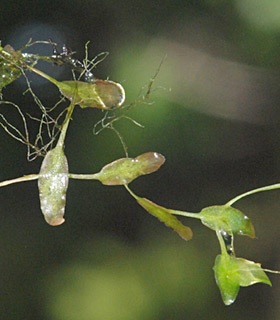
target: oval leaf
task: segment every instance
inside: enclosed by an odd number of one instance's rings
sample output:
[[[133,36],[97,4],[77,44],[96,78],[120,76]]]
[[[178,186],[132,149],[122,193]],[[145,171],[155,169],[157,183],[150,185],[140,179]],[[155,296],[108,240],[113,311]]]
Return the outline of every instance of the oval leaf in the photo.
[[[211,229],[216,230],[222,230],[232,235],[232,234],[245,235],[253,238],[255,237],[255,233],[253,225],[250,219],[239,210],[229,206],[212,206],[203,209],[200,213],[202,217],[201,219],[202,223]]]
[[[107,110],[120,107],[124,103],[125,99],[125,91],[121,85],[112,81],[106,80],[97,80],[93,83],[89,83],[81,81],[69,81],[57,82],[55,83],[58,87],[63,95],[71,101],[75,99],[76,103],[80,105],[80,107],[84,108],[88,107],[104,109]]]
[[[235,300],[239,292],[240,286],[237,275],[232,271],[236,271],[236,266],[233,259],[231,255],[218,255],[215,260],[214,268],[215,279],[220,291],[224,305],[228,305],[232,304]]]
[[[119,159],[103,167],[101,171],[95,175],[96,179],[106,185],[121,185],[128,184],[139,176],[149,174],[158,170],[165,161],[164,156],[158,153],[154,152],[149,152],[139,156],[135,158],[125,158]]]
[[[68,164],[67,159],[61,147],[57,147],[52,150],[48,152],[43,161],[40,171],[38,181],[39,195],[40,199],[41,209],[47,223],[53,226],[61,225],[65,220],[63,216],[64,216],[66,200],[66,193],[68,186]]]

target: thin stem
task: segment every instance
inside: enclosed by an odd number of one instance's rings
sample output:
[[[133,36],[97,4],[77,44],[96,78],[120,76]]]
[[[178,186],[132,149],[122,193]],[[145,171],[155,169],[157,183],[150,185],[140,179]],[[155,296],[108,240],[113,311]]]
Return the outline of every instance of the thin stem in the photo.
[[[124,184],[124,186],[131,195],[133,197],[136,199],[138,198],[128,186],[127,184]]]
[[[75,106],[76,104],[76,92],[71,100],[71,103],[69,107],[63,124],[57,145],[57,147],[62,148],[64,144],[64,139],[65,141],[66,134],[71,117],[72,114]],[[37,74],[48,80],[54,84],[59,87],[60,83],[60,82],[41,71],[31,66],[27,65],[26,66],[27,68]]]
[[[98,174],[73,174],[69,173],[68,176],[70,178],[74,179],[89,180],[98,180]]]
[[[66,134],[72,114],[74,110],[74,108],[76,104],[76,91],[75,93],[68,108],[67,113],[65,117],[64,123],[63,123],[61,131],[58,142],[56,147],[63,148],[66,135]]]
[[[184,216],[187,217],[199,219],[201,220],[204,217],[202,216],[197,213],[192,213],[184,211],[169,209],[167,210],[169,210],[171,214]]]
[[[29,181],[38,179],[39,175],[37,174],[29,174],[31,175],[27,175],[22,177],[9,180],[8,180],[1,182],[0,183],[0,187],[5,186],[16,183],[21,182]]]
[[[41,71],[33,67],[26,64],[25,66],[30,70],[44,78],[48,80],[54,84],[58,86],[59,86],[60,82],[53,78]]]
[[[220,230],[216,230],[216,234],[218,238],[221,250],[221,252],[223,255],[227,254],[227,251],[225,243],[221,234],[221,231]]]
[[[259,188],[249,191],[237,196],[225,204],[226,206],[230,206],[234,203],[247,196],[251,195],[255,193],[266,191],[277,189],[280,189],[280,183],[276,183],[278,184],[275,184]]]
[[[68,128],[72,113],[74,109],[75,104],[73,99],[70,105],[63,124],[62,127],[60,135],[58,140],[56,148],[57,147],[62,148],[64,146],[65,136],[66,138],[66,133]]]
[[[263,271],[276,274],[280,274],[280,271],[278,271],[267,269],[262,268]]]
[[[204,218],[202,216],[196,213],[191,213],[183,211],[175,210],[171,209],[167,209],[170,214],[179,215],[192,218],[200,219]],[[127,190],[133,197],[137,199],[138,198],[126,184],[124,185]]]

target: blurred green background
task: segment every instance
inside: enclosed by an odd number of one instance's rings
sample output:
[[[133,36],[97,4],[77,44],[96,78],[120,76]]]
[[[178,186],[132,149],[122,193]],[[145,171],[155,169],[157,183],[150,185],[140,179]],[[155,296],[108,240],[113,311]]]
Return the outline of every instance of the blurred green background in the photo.
[[[147,1],[110,0],[26,1],[2,0],[0,15],[1,40],[3,45],[10,44],[17,50],[29,40],[51,40],[72,48],[81,60],[84,56],[84,44],[90,40],[90,57],[107,50],[111,54],[95,71],[96,77],[103,79],[110,78],[123,84],[127,94],[127,103],[133,101],[142,87],[147,84],[165,55],[167,55],[153,88],[163,87],[152,94],[153,105],[139,105],[129,114],[146,128],[140,128],[125,120],[119,122],[117,126],[129,148],[129,155],[134,156],[149,151],[156,151],[166,155],[167,163],[156,173],[139,179],[131,184],[132,191],[166,207],[196,212],[209,205],[223,204],[238,194],[257,187],[279,182],[280,143],[279,139],[280,3],[276,0],[199,0]],[[0,189],[0,319],[107,320],[258,319],[280,319],[280,276],[270,275],[274,287],[259,285],[241,289],[235,305],[224,307],[215,283],[212,267],[219,249],[215,234],[196,221],[183,219],[194,231],[194,239],[187,243],[151,216],[145,213],[122,187],[106,187],[97,182],[71,180],[67,196],[66,223],[59,227],[51,227],[46,224],[40,211],[37,185],[33,181]],[[103,114],[98,110],[83,110],[76,108],[68,133],[65,150],[72,173],[89,173],[98,171],[103,165],[124,155],[119,139],[109,129],[94,137],[93,126]],[[257,239],[236,238],[236,252],[238,256],[259,262],[266,268],[280,269],[279,248],[279,190],[256,195],[238,202],[236,206],[248,215],[255,224]],[[41,160],[26,162],[26,147],[14,140],[2,130],[0,137],[0,179],[3,180],[38,172]],[[16,102],[27,112],[32,113],[37,108],[32,99],[21,94],[26,88],[26,83],[20,79],[2,91],[5,99]],[[59,94],[56,88],[35,76],[30,76],[34,90],[46,105],[52,105],[58,100]],[[42,65],[41,69],[60,80],[71,80],[70,69]],[[7,116],[20,128],[21,122],[6,108]],[[34,48],[40,54],[52,54],[51,47]]]

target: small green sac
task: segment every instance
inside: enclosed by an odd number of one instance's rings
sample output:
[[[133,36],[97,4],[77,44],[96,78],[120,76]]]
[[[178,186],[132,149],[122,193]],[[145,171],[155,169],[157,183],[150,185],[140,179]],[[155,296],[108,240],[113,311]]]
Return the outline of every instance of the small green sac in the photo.
[[[230,206],[223,205],[217,206],[212,206],[204,208],[199,214],[201,217],[201,222],[208,227],[213,230],[222,230],[230,235],[236,234],[241,235],[245,235],[253,238],[255,237],[255,233],[253,225],[250,219],[239,210],[234,208]]]
[[[154,152],[147,152],[135,158],[125,158],[119,159],[103,167],[100,172],[95,175],[97,179],[101,182],[106,185],[121,185],[128,184],[139,176],[149,174],[156,171],[164,164],[165,160],[164,156],[158,153]]]
[[[225,305],[229,305],[234,302],[239,292],[240,286],[246,287],[258,283],[263,283],[267,284],[271,286],[271,282],[262,268],[260,264],[242,258],[238,258],[232,255],[225,253],[216,257],[215,264],[213,268],[214,270],[216,282],[220,290],[223,301]]]
[[[49,151],[43,160],[39,174],[38,183],[39,193],[41,208],[43,214],[47,223],[53,226],[61,225],[65,220],[64,215],[66,200],[66,193],[68,186],[68,179],[69,181],[68,172],[68,164],[67,159],[60,145],[57,147]]]

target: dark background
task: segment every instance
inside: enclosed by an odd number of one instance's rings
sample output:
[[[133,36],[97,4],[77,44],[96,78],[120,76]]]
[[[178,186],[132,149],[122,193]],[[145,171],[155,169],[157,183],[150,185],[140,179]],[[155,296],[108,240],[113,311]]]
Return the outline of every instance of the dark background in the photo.
[[[103,79],[109,78],[123,84],[127,94],[127,103],[133,101],[142,87],[147,84],[156,71],[162,59],[167,55],[153,87],[163,87],[151,95],[152,105],[138,105],[129,114],[146,128],[142,129],[123,119],[116,125],[129,148],[129,155],[134,156],[149,151],[158,151],[166,156],[166,164],[155,174],[138,179],[130,185],[134,192],[166,207],[195,212],[209,205],[222,204],[239,194],[251,189],[279,182],[279,130],[280,6],[278,1],[229,0],[165,1],[74,1],[1,1],[0,26],[2,45],[10,44],[17,50],[29,40],[54,40],[60,47],[64,44],[76,51],[76,57],[83,60],[85,42],[90,41],[89,51],[91,58],[103,51],[109,51],[111,55],[94,70],[97,77]],[[215,234],[197,221],[183,219],[194,230],[194,239],[187,243],[139,207],[123,187],[106,187],[97,182],[71,180],[67,194],[66,221],[61,227],[51,227],[46,224],[40,210],[36,181],[3,187],[0,194],[0,319],[105,320],[230,319],[279,319],[280,278],[271,274],[272,289],[263,284],[241,289],[236,303],[229,307],[224,306],[215,283],[212,267],[219,248]],[[83,110],[76,108],[67,136],[65,150],[72,173],[94,173],[107,163],[124,156],[123,149],[116,135],[110,129],[94,137],[92,128],[102,115],[101,110]],[[243,199],[235,205],[253,220],[256,230],[257,240],[239,237],[236,241],[236,255],[261,263],[264,268],[279,269],[279,191],[271,191]],[[4,180],[39,171],[41,160],[26,161],[26,147],[13,139],[2,130],[0,138],[0,179]],[[26,82],[20,79],[3,90],[4,99],[18,103],[25,112],[36,112],[34,101],[22,93],[26,88]],[[46,105],[52,105],[60,98],[57,88],[36,76],[30,76],[34,90]],[[60,80],[71,80],[70,68],[42,65],[43,70]],[[34,52],[48,55],[52,54],[51,46],[33,47]],[[16,126],[21,127],[21,123],[6,106],[4,110]]]

